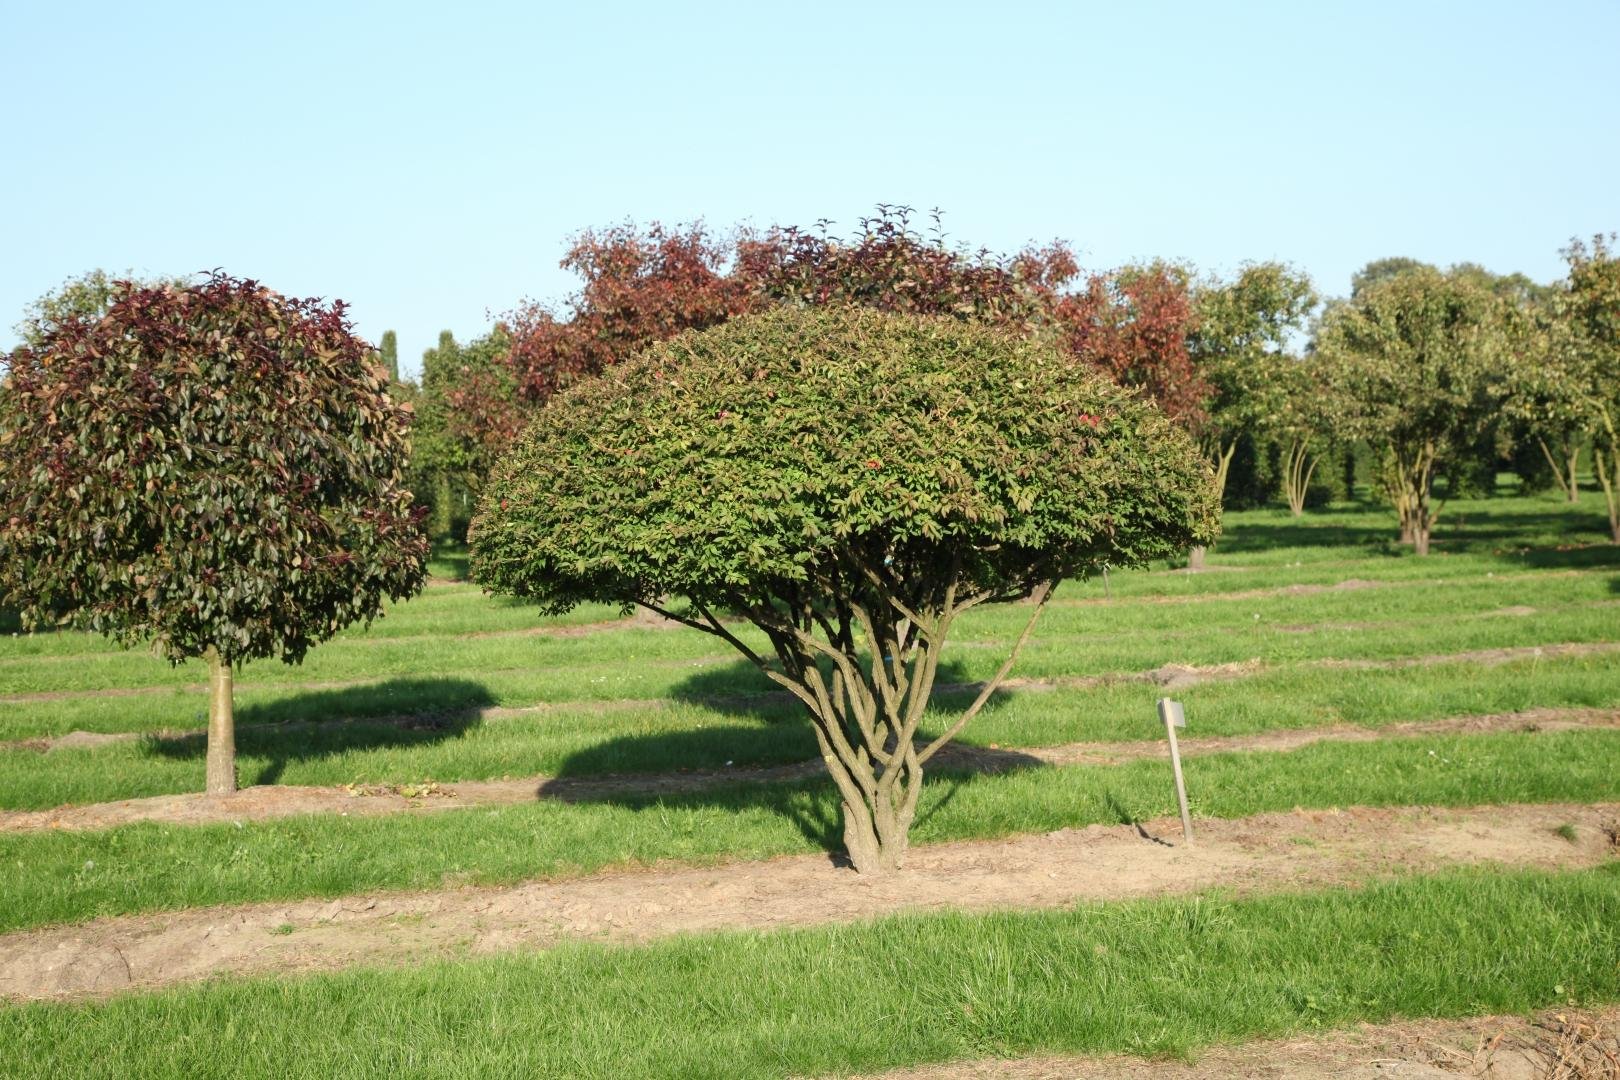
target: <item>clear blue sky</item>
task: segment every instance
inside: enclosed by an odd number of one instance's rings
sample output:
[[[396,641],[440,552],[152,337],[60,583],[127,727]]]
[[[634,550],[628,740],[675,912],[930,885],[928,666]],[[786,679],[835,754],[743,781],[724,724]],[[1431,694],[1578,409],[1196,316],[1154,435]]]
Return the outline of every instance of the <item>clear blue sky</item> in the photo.
[[[1005,251],[1030,240],[1068,239],[1092,268],[1163,255],[1220,271],[1251,259],[1285,258],[1310,271],[1327,294],[1346,291],[1350,272],[1371,259],[1396,254],[1556,278],[1567,239],[1620,227],[1620,3],[1304,3],[528,4],[6,4],[0,27],[0,348],[29,300],[92,267],[170,275],[220,266],[288,293],[345,298],[366,337],[396,327],[408,368],[443,327],[467,338],[524,297],[563,298],[574,284],[556,265],[572,232],[624,220],[852,224],[878,201],[944,208],[952,237]]]

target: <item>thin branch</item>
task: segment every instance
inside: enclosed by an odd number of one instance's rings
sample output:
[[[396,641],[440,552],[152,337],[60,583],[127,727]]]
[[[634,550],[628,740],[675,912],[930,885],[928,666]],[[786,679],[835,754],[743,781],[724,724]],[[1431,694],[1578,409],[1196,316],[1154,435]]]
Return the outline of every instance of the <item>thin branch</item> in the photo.
[[[1053,583],[1050,579],[1038,586],[1035,594],[1037,598],[1035,609],[1008,656],[991,680],[986,683],[972,704],[953,724],[950,729],[930,743],[917,757],[919,766],[925,763],[966,726],[1005,679],[1030,636],[1051,595]]]

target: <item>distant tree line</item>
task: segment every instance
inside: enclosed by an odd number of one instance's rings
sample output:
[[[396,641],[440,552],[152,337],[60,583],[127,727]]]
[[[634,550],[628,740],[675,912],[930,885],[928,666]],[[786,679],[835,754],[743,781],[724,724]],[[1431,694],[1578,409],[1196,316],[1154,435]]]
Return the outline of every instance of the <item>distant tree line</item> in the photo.
[[[1323,301],[1306,273],[1280,262],[1252,263],[1222,277],[1164,259],[1087,272],[1062,241],[1003,254],[948,244],[937,213],[921,228],[908,208],[881,206],[848,237],[827,228],[739,229],[723,239],[703,226],[623,225],[578,234],[561,262],[583,282],[561,305],[525,301],[482,337],[460,344],[447,332],[424,356],[420,382],[397,386],[418,411],[412,480],[437,537],[462,537],[488,471],[540,406],[565,387],[599,375],[655,342],[778,306],[853,305],[900,313],[948,315],[1036,338],[1138,390],[1195,437],[1229,508],[1284,502],[1295,515],[1332,500],[1371,496],[1393,507],[1400,539],[1424,553],[1445,497],[1494,494],[1499,472],[1513,473],[1522,491],[1557,488],[1576,501],[1587,473],[1607,498],[1612,530],[1620,543],[1620,440],[1615,431],[1620,379],[1615,311],[1617,271],[1610,240],[1575,241],[1564,251],[1569,276],[1548,285],[1466,263],[1443,269],[1408,258],[1378,259],[1354,275],[1350,296]]]

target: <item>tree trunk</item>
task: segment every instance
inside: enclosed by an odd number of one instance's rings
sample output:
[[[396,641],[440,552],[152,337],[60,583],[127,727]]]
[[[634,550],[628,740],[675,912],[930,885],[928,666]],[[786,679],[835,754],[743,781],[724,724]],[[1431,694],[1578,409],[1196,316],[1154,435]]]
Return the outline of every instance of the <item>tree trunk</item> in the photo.
[[[453,494],[450,473],[442,470],[435,474],[435,491],[431,535],[434,540],[441,540],[451,537],[453,530],[452,504]]]
[[[1196,571],[1204,569],[1207,550],[1206,546],[1200,545],[1188,549],[1188,571]]]
[[[1612,543],[1620,544],[1620,439],[1606,451],[1595,445],[1593,449],[1593,460],[1594,470],[1604,494],[1607,508]]]
[[[909,848],[909,831],[912,813],[901,808],[869,807],[865,803],[853,804],[846,799],[843,804],[843,830],[845,849],[853,868],[859,873],[867,875],[889,873],[903,868]]]
[[[1576,504],[1579,500],[1578,469],[1579,446],[1570,449],[1567,439],[1563,448],[1565,452],[1565,460],[1562,464],[1554,455],[1544,439],[1537,439],[1538,443],[1553,473],[1557,487],[1564,493],[1568,502]]]
[[[1317,461],[1310,456],[1308,445],[1302,440],[1295,440],[1290,444],[1284,478],[1285,494],[1293,517],[1302,516],[1308,489]]]
[[[231,664],[222,658],[215,647],[210,647],[206,654],[210,669],[210,692],[206,755],[206,792],[210,795],[228,795],[237,791],[235,759],[233,698],[233,674]]]
[[[1430,531],[1427,527],[1418,526],[1413,529],[1413,542],[1415,554],[1425,556],[1429,554],[1430,542]]]
[[[1222,448],[1218,443],[1214,469],[1215,473],[1215,480],[1218,502],[1224,505],[1224,497],[1231,464],[1236,448],[1236,439]]]

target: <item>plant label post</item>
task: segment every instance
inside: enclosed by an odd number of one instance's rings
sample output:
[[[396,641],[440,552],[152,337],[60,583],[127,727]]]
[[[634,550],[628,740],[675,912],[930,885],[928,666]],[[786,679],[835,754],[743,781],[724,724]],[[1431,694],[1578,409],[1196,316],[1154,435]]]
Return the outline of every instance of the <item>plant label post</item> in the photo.
[[[1185,727],[1186,723],[1183,705],[1179,702],[1166,698],[1160,698],[1157,703],[1158,713],[1165,725],[1185,842],[1189,845],[1194,841],[1184,778],[1179,753],[1176,729]]]

